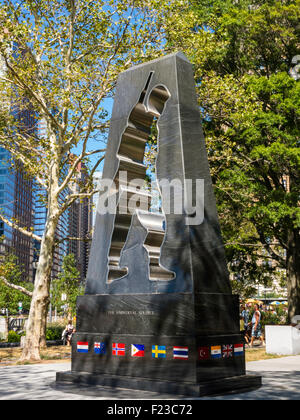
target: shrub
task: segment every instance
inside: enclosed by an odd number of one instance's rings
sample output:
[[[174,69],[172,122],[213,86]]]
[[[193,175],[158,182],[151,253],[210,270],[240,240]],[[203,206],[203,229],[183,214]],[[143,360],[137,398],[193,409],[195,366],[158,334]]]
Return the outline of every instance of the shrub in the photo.
[[[19,343],[21,339],[21,335],[20,335],[13,330],[12,330],[8,332],[8,337],[7,341],[10,343]]]
[[[268,312],[264,312],[262,316],[262,321],[261,321],[263,328],[267,325],[286,325],[287,323],[287,313],[281,308],[275,308],[276,313]]]
[[[60,340],[64,329],[65,328],[59,325],[51,325],[53,326],[48,326],[46,330],[46,340]]]

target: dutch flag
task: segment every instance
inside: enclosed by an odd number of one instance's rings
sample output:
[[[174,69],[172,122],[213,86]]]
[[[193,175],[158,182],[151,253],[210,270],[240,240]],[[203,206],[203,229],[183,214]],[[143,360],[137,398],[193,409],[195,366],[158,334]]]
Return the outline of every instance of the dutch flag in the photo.
[[[234,355],[237,356],[243,356],[244,352],[244,348],[243,344],[234,344]]]
[[[77,342],[77,352],[84,353],[88,353],[88,342]]]

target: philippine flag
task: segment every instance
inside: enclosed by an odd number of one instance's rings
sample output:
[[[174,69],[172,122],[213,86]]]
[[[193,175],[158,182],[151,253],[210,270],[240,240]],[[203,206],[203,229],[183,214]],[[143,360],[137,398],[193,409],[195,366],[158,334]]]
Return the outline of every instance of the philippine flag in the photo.
[[[88,342],[77,342],[77,352],[84,353],[88,353]]]
[[[244,352],[244,348],[243,344],[234,344],[234,355],[237,356],[243,356]]]
[[[117,356],[125,356],[125,344],[123,343],[113,343],[112,346],[112,355]]]
[[[173,347],[173,359],[178,359],[187,360],[188,358],[188,347],[176,346],[177,347]]]
[[[144,345],[140,344],[132,344],[131,347],[131,356],[134,357],[144,357],[144,349],[145,351]]]

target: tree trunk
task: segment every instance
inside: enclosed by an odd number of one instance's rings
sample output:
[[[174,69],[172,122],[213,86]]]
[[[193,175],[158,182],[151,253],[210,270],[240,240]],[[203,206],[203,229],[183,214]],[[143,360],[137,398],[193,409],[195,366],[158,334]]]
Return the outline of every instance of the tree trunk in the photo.
[[[300,316],[300,238],[299,233],[296,229],[290,233],[289,238],[289,248],[287,252],[287,278],[288,300],[289,304],[288,313],[289,322],[292,322],[294,316]]]
[[[59,166],[61,159],[57,142],[57,133],[54,132],[49,118],[47,122],[47,128],[49,133],[49,139],[53,156],[49,166],[49,189],[47,190],[48,198],[47,217],[45,229],[41,243],[40,254],[36,274],[34,288],[26,331],[26,338],[20,361],[29,360],[40,360],[40,348],[46,346],[46,342],[45,338],[46,330],[47,314],[50,298],[51,269],[52,269],[54,251],[55,247],[55,234],[59,217],[59,204],[58,195],[59,179],[60,175]]]
[[[5,319],[5,331],[4,336],[5,342],[8,338],[9,326],[9,318],[8,314],[6,314]]]
[[[57,225],[57,220],[49,214],[44,233],[41,245],[40,254],[35,281],[35,285],[31,303],[30,311],[26,329],[26,337],[22,355],[20,360],[40,360],[40,348],[46,345],[45,335],[47,314],[49,302],[49,297],[51,277],[51,273],[55,243],[55,233]]]

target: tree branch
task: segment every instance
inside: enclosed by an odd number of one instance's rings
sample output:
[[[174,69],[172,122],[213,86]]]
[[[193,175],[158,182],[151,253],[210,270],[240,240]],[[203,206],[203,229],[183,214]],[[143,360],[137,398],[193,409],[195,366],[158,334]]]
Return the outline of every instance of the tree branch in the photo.
[[[97,190],[99,189],[86,193],[71,194],[66,197],[65,200],[64,204],[62,206],[59,211],[59,217],[63,214],[65,210],[69,207],[78,199],[90,198],[101,190]]]
[[[285,261],[283,257],[276,253],[266,239],[264,233],[259,231],[256,226],[256,228],[258,233],[260,237],[261,242],[268,252],[272,258],[283,265],[285,264]]]
[[[58,245],[63,242],[66,241],[73,241],[88,242],[92,241],[92,238],[88,236],[82,238],[76,237],[66,237],[56,240],[56,244]]]
[[[71,92],[72,87],[71,74],[72,74],[71,69],[71,59],[74,45],[74,41],[75,31],[74,29],[76,12],[76,5],[74,0],[70,0],[69,4],[71,8],[70,18],[69,31],[69,43],[67,51],[65,57],[65,68],[67,80],[66,95],[67,93],[68,99]],[[62,112],[62,117],[63,127],[61,135],[62,139],[65,134],[67,127],[69,110],[69,106],[64,106]]]
[[[225,243],[225,246],[236,245],[248,247],[262,248],[265,246],[261,244],[242,243],[236,242],[231,242],[229,243]],[[276,246],[277,245],[278,247],[278,243],[271,243],[268,245],[272,246],[272,245]]]
[[[17,85],[31,96],[41,107],[44,113],[53,123],[59,130],[61,130],[61,126],[57,120],[51,113],[42,98],[40,98],[36,92],[34,92],[32,88],[24,81],[10,64],[7,58],[8,57],[4,57],[5,61],[5,63],[7,67],[13,75],[15,79],[10,81],[12,83],[16,83],[17,80]]]
[[[19,231],[19,232],[32,239],[34,239],[40,242],[42,241],[42,238],[34,233],[29,231],[24,228],[20,227],[16,222],[13,222],[8,219],[0,213],[0,220],[1,220],[10,227]]]
[[[59,187],[59,188],[57,192],[58,195],[64,190],[70,181],[75,172],[78,165],[85,157],[92,155],[96,153],[101,153],[106,151],[106,149],[102,149],[98,150],[89,152],[85,152],[85,150],[83,150],[81,154],[76,158],[71,167],[67,175],[62,183]]]
[[[16,285],[8,282],[2,275],[0,278],[0,282],[2,282],[7,286],[10,288],[14,289],[30,297],[34,296],[33,295],[33,293],[29,291],[25,288],[21,286]]]

